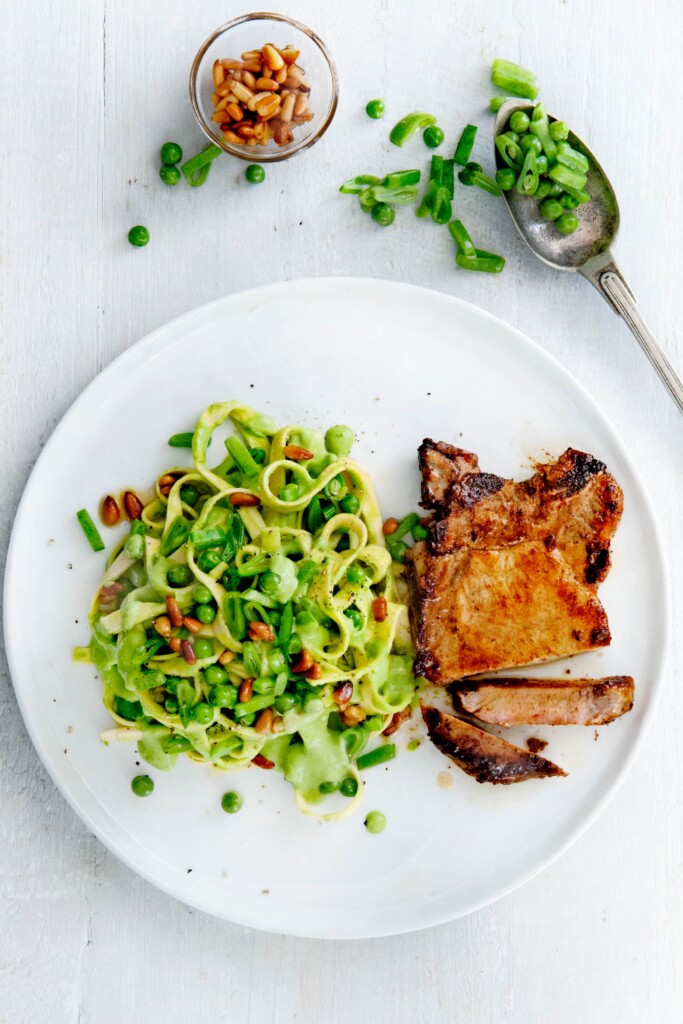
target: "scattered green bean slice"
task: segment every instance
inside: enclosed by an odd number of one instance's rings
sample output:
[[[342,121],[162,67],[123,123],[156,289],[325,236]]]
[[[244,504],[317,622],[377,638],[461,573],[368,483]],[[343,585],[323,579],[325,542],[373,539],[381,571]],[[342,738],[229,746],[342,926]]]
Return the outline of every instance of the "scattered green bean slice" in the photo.
[[[436,118],[432,115],[422,112],[414,112],[407,115],[398,122],[392,129],[389,137],[392,144],[400,147],[414,134],[418,131],[422,130],[436,123]]]
[[[468,163],[472,152],[476,135],[478,130],[476,126],[468,124],[462,132],[453,157],[454,163],[464,166]]]
[[[456,262],[459,267],[466,270],[490,273],[500,273],[504,269],[505,263],[505,259],[499,255],[490,253],[484,250],[476,249],[474,257],[460,253],[456,254]]]
[[[98,552],[104,550],[105,544],[90,515],[86,509],[82,509],[76,513],[79,523],[93,551]]]
[[[216,159],[223,151],[220,147],[214,144],[211,144],[182,165],[180,168],[187,181],[191,186],[196,187],[204,184],[209,174],[212,161]]]
[[[169,446],[181,448],[192,448],[193,439],[194,435],[193,432],[186,432],[172,435],[168,442]]]
[[[535,83],[536,75],[521,66],[502,59],[494,59],[492,69],[491,80],[494,85],[514,96],[531,99],[536,99],[538,92],[538,88]]]
[[[396,746],[392,743],[385,743],[372,750],[359,756],[356,760],[356,766],[360,772],[367,769],[384,763],[396,757]]]
[[[358,175],[358,176],[348,179],[339,188],[339,192],[343,194],[359,194],[367,189],[368,187],[380,184],[380,179],[372,175]]]

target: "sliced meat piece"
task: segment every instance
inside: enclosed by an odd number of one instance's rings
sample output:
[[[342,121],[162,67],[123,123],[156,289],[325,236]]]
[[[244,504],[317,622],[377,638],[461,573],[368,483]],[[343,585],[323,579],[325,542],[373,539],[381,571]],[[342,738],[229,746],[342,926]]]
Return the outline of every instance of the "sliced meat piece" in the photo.
[[[487,723],[504,726],[531,724],[596,726],[609,723],[631,710],[634,699],[634,680],[628,676],[615,676],[598,679],[576,678],[539,679],[533,678],[498,677],[459,685],[452,693],[456,711],[470,714]]]
[[[534,778],[566,776],[566,772],[550,761],[517,746],[433,707],[422,706],[422,713],[432,742],[447,756],[468,774],[481,783],[488,782],[494,784],[512,784]]]
[[[549,551],[542,540],[491,550],[464,548],[445,556],[432,556],[423,541],[416,544],[407,553],[406,564],[411,610],[411,624],[416,650],[415,673],[437,684],[446,684],[467,676],[564,657],[608,645],[611,638],[606,614],[592,587],[577,579],[557,552]]]
[[[442,505],[449,487],[465,473],[478,473],[478,460],[475,454],[456,447],[445,442],[435,442],[427,437],[418,449],[418,457],[419,467],[422,475],[421,504],[426,509],[436,509]]]
[[[513,545],[528,540],[541,540],[559,552],[578,577],[595,586],[605,578],[610,566],[610,541],[616,530],[623,510],[623,496],[621,490],[602,462],[583,452],[568,448],[557,461],[538,466],[536,473],[528,480],[517,482],[481,473],[464,473],[453,479],[440,499],[439,508],[441,515],[430,529],[429,547],[433,554],[447,554],[461,547],[494,548]]]

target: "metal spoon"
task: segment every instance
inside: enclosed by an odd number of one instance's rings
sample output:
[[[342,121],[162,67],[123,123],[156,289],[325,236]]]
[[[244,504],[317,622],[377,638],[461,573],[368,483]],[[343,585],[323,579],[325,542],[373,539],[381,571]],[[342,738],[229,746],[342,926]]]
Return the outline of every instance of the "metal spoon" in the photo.
[[[579,273],[587,279],[618,314],[624,319],[681,410],[683,412],[683,385],[642,316],[634,296],[613,257],[611,247],[617,235],[620,218],[617,200],[610,181],[599,163],[583,141],[570,131],[568,141],[572,147],[584,153],[589,162],[587,189],[592,200],[578,208],[579,226],[573,235],[566,236],[559,233],[550,222],[543,220],[538,211],[539,202],[514,190],[503,193],[509,210],[520,235],[535,254],[549,265],[557,269]],[[517,110],[523,110],[530,115],[534,105],[525,100],[508,100],[500,108],[494,124],[494,138],[506,130],[510,116]],[[506,166],[494,147],[497,168]]]

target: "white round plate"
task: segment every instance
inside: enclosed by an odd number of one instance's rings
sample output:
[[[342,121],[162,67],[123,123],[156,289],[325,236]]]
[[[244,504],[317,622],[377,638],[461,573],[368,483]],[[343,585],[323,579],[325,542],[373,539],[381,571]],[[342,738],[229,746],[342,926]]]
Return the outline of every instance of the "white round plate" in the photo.
[[[331,279],[279,284],[226,298],[183,316],[145,338],[108,367],[82,394],[54,432],[28,482],[14,526],[6,579],[6,647],[20,707],[37,751],[59,788],[86,824],[130,867],[174,897],[212,914],[256,928],[311,937],[350,938],[402,933],[459,917],[502,896],[542,869],[588,826],[623,777],[651,716],[666,646],[667,605],[662,550],[650,505],[629,455],[594,401],[562,367],[519,332],[478,308],[430,290],[374,280]],[[625,492],[625,513],[613,546],[613,568],[601,591],[614,635],[611,648],[572,660],[571,672],[582,675],[633,674],[637,684],[634,711],[598,734],[588,728],[517,729],[508,734],[518,743],[532,733],[549,740],[547,752],[570,776],[507,787],[481,786],[461,772],[426,741],[414,752],[404,749],[409,736],[399,735],[399,756],[388,766],[368,771],[364,810],[382,809],[389,825],[379,837],[365,831],[363,811],[341,823],[320,824],[297,811],[291,789],[277,773],[254,769],[227,777],[187,761],[168,774],[148,769],[156,783],[152,797],[142,801],[129,790],[140,760],[132,744],[102,745],[98,732],[109,725],[94,668],[73,663],[72,647],[88,642],[86,610],[103,568],[104,556],[91,553],[74,515],[83,505],[94,513],[103,494],[147,485],[178,456],[165,443],[172,433],[190,429],[207,403],[236,398],[266,412],[282,424],[299,422],[322,428],[343,421],[357,429],[355,456],[374,476],[384,515],[401,515],[415,508],[419,497],[416,448],[425,436],[457,443],[478,453],[484,469],[503,475],[525,475],[532,459],[573,446],[603,459]],[[221,812],[221,794],[234,786],[244,794],[244,809],[234,816]],[[436,782],[443,770],[452,778],[450,790]]]

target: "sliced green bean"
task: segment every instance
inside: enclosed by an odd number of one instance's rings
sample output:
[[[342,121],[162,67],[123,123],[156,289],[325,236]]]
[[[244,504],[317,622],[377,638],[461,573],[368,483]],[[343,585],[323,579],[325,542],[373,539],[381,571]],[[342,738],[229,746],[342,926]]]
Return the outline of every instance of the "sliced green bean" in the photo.
[[[90,515],[86,509],[82,509],[75,514],[93,551],[98,552],[104,550],[105,545]]]
[[[454,162],[463,166],[467,164],[471,155],[477,131],[477,127],[469,123],[462,132],[453,157]]]

